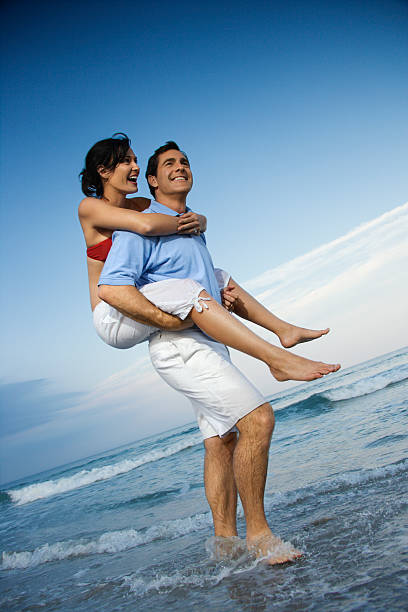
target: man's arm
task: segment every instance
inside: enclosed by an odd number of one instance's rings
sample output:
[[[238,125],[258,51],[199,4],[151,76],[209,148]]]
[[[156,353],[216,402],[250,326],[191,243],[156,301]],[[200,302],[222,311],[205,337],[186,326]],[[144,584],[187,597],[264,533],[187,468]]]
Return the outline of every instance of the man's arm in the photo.
[[[116,286],[108,285],[100,285],[98,291],[99,297],[126,316],[135,320],[138,322],[162,329],[176,331],[188,328],[194,324],[189,319],[183,321],[176,316],[167,313],[159,309],[146,298],[135,286],[123,285]]]
[[[106,261],[99,282],[98,295],[103,300],[118,310],[123,314],[141,323],[164,329],[177,330],[189,327],[192,323],[182,321],[177,317],[162,311],[143,296],[135,285],[142,276],[145,266],[151,254],[152,243],[150,239],[128,232],[119,231],[114,234],[113,244]]]

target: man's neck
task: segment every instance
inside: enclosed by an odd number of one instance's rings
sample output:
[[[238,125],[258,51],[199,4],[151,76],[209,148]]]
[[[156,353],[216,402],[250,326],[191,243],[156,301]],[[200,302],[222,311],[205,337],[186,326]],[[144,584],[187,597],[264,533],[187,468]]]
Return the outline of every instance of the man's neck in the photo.
[[[171,195],[163,194],[157,190],[156,191],[155,198],[157,202],[163,205],[168,207],[179,214],[182,214],[186,212],[186,199],[187,195],[183,194]]]

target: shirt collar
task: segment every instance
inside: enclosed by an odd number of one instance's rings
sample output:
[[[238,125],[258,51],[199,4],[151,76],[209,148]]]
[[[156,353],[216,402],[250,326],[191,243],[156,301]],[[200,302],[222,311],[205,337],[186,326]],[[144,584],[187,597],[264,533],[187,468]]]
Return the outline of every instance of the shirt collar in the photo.
[[[149,208],[150,212],[165,214],[172,216],[180,216],[181,213],[178,213],[172,209],[160,203],[155,200],[152,200]],[[190,208],[186,207],[186,212],[190,212]]]

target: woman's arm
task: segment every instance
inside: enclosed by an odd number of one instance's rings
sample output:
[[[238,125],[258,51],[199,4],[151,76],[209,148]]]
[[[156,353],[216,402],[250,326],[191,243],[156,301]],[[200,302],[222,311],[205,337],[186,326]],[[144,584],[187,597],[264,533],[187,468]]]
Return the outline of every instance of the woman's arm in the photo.
[[[86,221],[96,228],[115,230],[125,230],[148,236],[165,235],[173,234],[178,232],[179,228],[185,233],[193,233],[197,230],[202,231],[203,224],[203,218],[206,224],[206,219],[194,213],[187,213],[181,217],[174,216],[156,213],[143,213],[128,209],[111,206],[96,198],[90,197],[83,199],[79,206],[79,218]],[[183,218],[188,216],[187,220]]]
[[[203,215],[193,212],[189,212],[179,216],[179,226],[178,233],[190,233],[198,228],[197,227],[196,223],[198,220],[200,232],[205,232],[207,229],[207,218]],[[127,208],[140,212],[141,212],[150,206],[152,200],[138,196],[133,198],[127,198]]]
[[[145,235],[169,235],[177,232],[178,226],[178,218],[169,215],[159,214],[146,214],[132,210],[117,207],[106,204],[101,200],[93,197],[89,197],[82,200],[79,206],[79,216],[82,221],[86,221],[96,228],[115,230],[125,230]]]

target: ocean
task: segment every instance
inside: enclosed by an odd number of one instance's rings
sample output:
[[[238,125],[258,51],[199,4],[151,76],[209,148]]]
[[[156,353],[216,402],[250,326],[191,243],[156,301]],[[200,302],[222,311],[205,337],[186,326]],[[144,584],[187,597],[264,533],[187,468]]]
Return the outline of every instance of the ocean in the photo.
[[[408,610],[408,347],[343,370],[313,383],[302,384],[270,397],[277,418],[270,453],[266,497],[267,516],[273,532],[302,550],[305,557],[291,564],[269,567],[247,555],[243,543],[245,532],[241,508],[239,512],[239,535],[231,559],[214,560],[211,521],[203,487],[203,448],[197,427],[192,423],[8,485],[0,493],[0,532],[2,556],[0,571],[0,609],[8,611],[79,611],[156,610],[165,607],[167,612],[178,610],[248,611],[253,610],[383,611]]]

